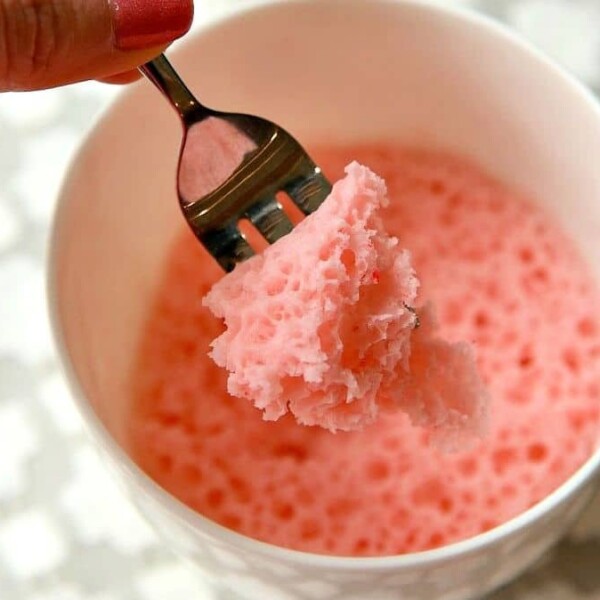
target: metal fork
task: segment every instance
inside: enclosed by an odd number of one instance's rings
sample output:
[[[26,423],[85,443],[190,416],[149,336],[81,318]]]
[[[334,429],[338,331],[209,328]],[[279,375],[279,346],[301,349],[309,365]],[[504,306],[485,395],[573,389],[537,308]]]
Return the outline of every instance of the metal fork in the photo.
[[[292,230],[293,225],[275,196],[279,192],[284,191],[305,215],[314,212],[330,192],[331,186],[318,167],[294,138],[278,125],[259,117],[249,115],[216,111],[203,106],[190,92],[163,54],[142,66],[140,70],[166,97],[179,115],[184,129],[184,134],[178,166],[177,185],[180,206],[187,221],[197,238],[228,273],[236,264],[252,256],[254,251],[239,229],[239,221],[247,218],[268,242],[272,243]],[[211,125],[221,126],[232,131],[246,149],[240,157],[229,151],[223,158],[228,164],[233,161],[231,172],[208,189],[202,189],[203,183],[197,182],[203,193],[197,198],[189,179],[198,155],[206,155],[207,145],[212,143],[210,135],[189,135],[193,129],[211,120],[216,120]]]

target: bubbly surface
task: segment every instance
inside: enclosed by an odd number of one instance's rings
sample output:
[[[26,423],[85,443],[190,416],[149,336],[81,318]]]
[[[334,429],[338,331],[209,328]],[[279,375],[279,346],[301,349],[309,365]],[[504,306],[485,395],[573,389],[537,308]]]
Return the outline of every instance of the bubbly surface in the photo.
[[[381,410],[405,410],[415,424],[434,430],[437,444],[454,448],[485,432],[488,398],[476,368],[474,353],[468,342],[449,344],[436,336],[430,309],[419,307],[420,319],[415,312],[418,283],[408,252],[384,228],[380,213],[389,203],[385,182],[368,168],[353,161],[318,210],[299,223],[294,230],[217,281],[203,302],[225,324],[227,330],[212,343],[211,357],[228,371],[228,393],[252,402],[268,420],[276,420],[290,411],[301,425],[317,425],[333,432],[360,430],[375,421]]]
[[[524,511],[565,481],[592,453],[600,437],[600,293],[575,248],[549,216],[526,199],[487,177],[472,165],[451,157],[384,146],[321,149],[312,153],[331,179],[341,178],[343,167],[354,158],[371,167],[387,181],[391,202],[384,215],[386,228],[410,250],[421,281],[420,295],[436,304],[441,334],[450,340],[470,340],[477,349],[478,366],[491,395],[490,434],[467,451],[446,455],[428,443],[428,434],[411,425],[405,413],[385,415],[361,432],[333,434],[320,428],[298,425],[290,415],[269,423],[249,402],[226,394],[227,374],[208,357],[209,344],[223,329],[199,301],[222,274],[187,230],[173,249],[149,311],[133,379],[129,449],[142,468],[166,489],[200,513],[242,533],[278,545],[308,551],[340,555],[389,555],[433,548],[483,532]]]

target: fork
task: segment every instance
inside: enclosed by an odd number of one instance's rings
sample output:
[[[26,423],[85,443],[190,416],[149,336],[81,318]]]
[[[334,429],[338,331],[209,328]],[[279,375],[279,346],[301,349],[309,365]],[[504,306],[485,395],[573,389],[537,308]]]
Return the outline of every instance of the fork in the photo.
[[[181,209],[194,234],[226,272],[232,271],[236,264],[251,257],[255,252],[239,228],[240,221],[246,219],[258,230],[268,243],[272,243],[292,230],[293,225],[276,197],[277,192],[285,192],[305,216],[314,212],[331,191],[331,185],[300,144],[285,130],[274,123],[256,116],[212,110],[201,104],[188,89],[165,56],[161,54],[153,60],[141,66],[140,70],[164,95],[179,115],[184,131],[177,173],[177,190]],[[203,174],[203,165],[209,165]]]

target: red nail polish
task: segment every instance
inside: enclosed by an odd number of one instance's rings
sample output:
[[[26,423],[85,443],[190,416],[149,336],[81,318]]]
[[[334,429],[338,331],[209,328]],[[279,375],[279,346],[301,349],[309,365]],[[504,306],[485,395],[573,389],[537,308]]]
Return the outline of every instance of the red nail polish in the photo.
[[[129,50],[140,49],[168,43],[178,38],[188,31],[193,19],[193,0],[109,0],[113,23],[114,44],[119,50]]]

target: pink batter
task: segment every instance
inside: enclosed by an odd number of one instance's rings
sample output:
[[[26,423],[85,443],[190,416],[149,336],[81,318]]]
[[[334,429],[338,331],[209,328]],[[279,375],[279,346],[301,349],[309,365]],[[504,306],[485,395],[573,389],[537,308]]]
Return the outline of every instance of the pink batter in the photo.
[[[548,216],[523,198],[486,177],[473,166],[447,156],[407,151],[386,146],[331,149],[312,153],[332,179],[341,178],[343,167],[353,159],[370,166],[387,181],[391,203],[384,213],[386,228],[410,250],[421,282],[420,298],[431,300],[437,308],[441,334],[450,341],[470,340],[477,349],[478,366],[491,395],[491,434],[468,450],[448,456],[428,443],[428,434],[413,426],[404,412],[384,415],[362,432],[332,434],[320,428],[299,426],[290,414],[268,423],[250,403],[226,394],[227,374],[208,358],[209,343],[222,332],[221,325],[197,302],[223,274],[187,231],[173,250],[150,312],[135,374],[130,436],[132,454],[143,468],[164,487],[199,512],[246,535],[290,548],[341,555],[390,555],[436,547],[480,533],[520,513],[555,489],[588,458],[599,441],[600,427],[600,321],[597,316],[600,294],[575,248]]]
[[[264,412],[264,419],[277,420],[289,411],[301,425],[318,425],[334,432],[360,430],[375,421],[381,410],[405,410],[414,423],[433,431],[438,444],[454,448],[485,432],[488,398],[477,370],[473,348],[466,342],[450,344],[435,336],[430,308],[419,307],[420,318],[415,313],[418,284],[409,253],[401,247],[399,239],[388,234],[380,216],[389,203],[385,182],[368,168],[353,162],[345,168],[345,176],[334,184],[332,192],[315,213],[304,219],[293,231],[219,280],[204,300],[205,305],[226,324],[227,330],[212,343],[211,357],[230,372],[227,389],[232,395],[247,399]]]

